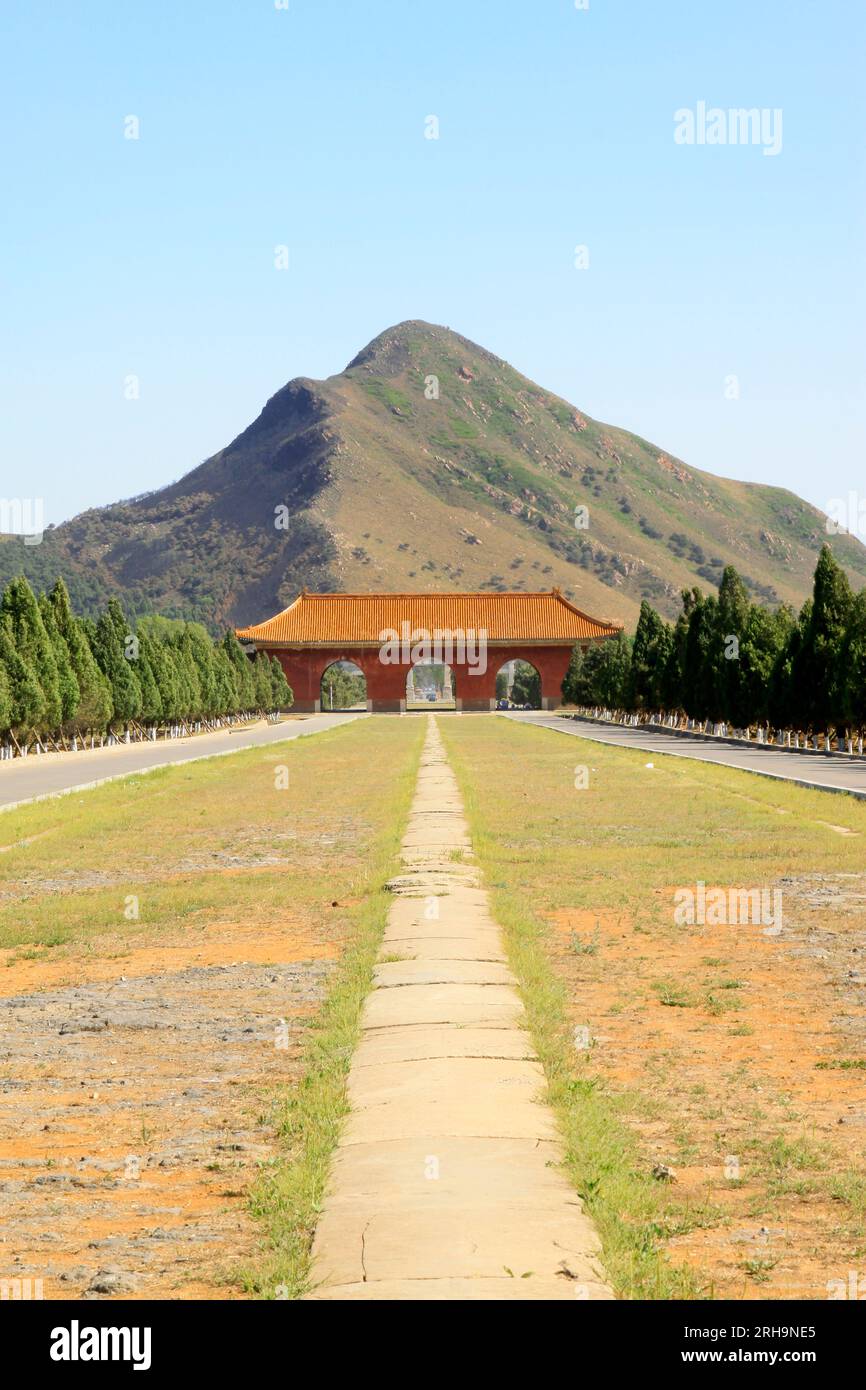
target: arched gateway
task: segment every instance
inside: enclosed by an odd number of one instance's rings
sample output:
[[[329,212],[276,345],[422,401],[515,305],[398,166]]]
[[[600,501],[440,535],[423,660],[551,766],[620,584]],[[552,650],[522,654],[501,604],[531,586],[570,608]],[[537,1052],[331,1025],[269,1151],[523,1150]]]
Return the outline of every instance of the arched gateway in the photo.
[[[490,710],[496,705],[496,676],[504,664],[516,659],[530,663],[540,675],[542,708],[553,708],[561,702],[561,686],[574,645],[587,646],[617,635],[622,625],[589,617],[554,589],[550,592],[370,594],[302,593],[287,609],[262,623],[237,630],[238,639],[279,658],[294,693],[294,711],[319,711],[322,672],[336,661],[350,661],[360,668],[367,682],[367,708],[376,711],[403,711],[406,706],[407,674],[416,664],[442,663],[451,669],[455,707],[459,710]]]

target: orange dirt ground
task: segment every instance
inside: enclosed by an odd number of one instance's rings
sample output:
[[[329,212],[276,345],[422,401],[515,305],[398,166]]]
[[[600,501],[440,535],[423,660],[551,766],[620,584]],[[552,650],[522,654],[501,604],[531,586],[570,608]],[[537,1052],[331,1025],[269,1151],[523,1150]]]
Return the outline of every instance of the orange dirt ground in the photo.
[[[332,963],[342,949],[339,912],[317,930],[270,923],[218,924],[197,932],[191,945],[179,934],[112,956],[111,941],[100,940],[98,957],[77,949],[62,958],[17,959],[15,952],[0,952],[0,1001],[16,1035],[16,1056],[0,1119],[0,1271],[4,1278],[39,1278],[46,1298],[237,1298],[237,1272],[252,1255],[259,1237],[244,1198],[261,1162],[270,1156],[267,1095],[296,1075],[305,1026],[320,1004]]]
[[[688,927],[661,933],[641,930],[618,914],[571,910],[551,914],[550,951],[567,989],[570,1021],[577,1027],[597,1019],[588,1065],[625,1097],[652,1096],[652,1104],[625,1109],[647,1165],[664,1164],[674,1171],[672,1194],[705,1213],[696,1227],[668,1241],[669,1258],[692,1266],[718,1298],[828,1298],[827,1278],[846,1280],[850,1268],[862,1269],[866,1248],[863,1220],[863,1159],[866,1146],[866,1071],[817,1066],[863,1056],[866,1031],[866,951],[861,902],[865,881],[844,875],[842,886],[810,880],[786,884],[786,902],[796,901],[800,927],[774,939],[752,926]],[[846,1171],[861,1173],[858,1199],[844,1202],[832,1183],[845,1180]],[[724,1175],[728,1155],[739,1159],[739,1180]],[[670,903],[673,888],[661,895]]]

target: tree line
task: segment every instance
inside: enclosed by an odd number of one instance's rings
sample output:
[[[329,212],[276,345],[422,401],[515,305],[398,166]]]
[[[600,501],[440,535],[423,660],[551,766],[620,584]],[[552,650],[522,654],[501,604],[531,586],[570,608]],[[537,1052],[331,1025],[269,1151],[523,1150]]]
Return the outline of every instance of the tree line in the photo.
[[[631,712],[680,713],[692,719],[745,728],[764,726],[832,735],[863,731],[866,726],[866,588],[855,594],[828,546],[823,546],[816,565],[812,594],[798,613],[786,604],[774,610],[751,601],[747,588],[733,566],[725,567],[717,595],[705,595],[698,587],[682,591],[682,610],[675,623],[666,622],[649,603],[643,601],[634,637],[618,636],[583,652],[576,648],[561,690],[566,703]]]
[[[114,596],[96,621],[74,615],[63,579],[37,597],[23,575],[10,581],[0,597],[0,739],[7,749],[24,750],[31,745],[63,747],[85,736],[110,736],[131,730],[154,738],[161,727],[172,734],[241,715],[270,712],[291,705],[293,696],[279,662],[263,653],[249,661],[232,631],[215,643],[201,624],[158,617],[140,618],[133,629]]]

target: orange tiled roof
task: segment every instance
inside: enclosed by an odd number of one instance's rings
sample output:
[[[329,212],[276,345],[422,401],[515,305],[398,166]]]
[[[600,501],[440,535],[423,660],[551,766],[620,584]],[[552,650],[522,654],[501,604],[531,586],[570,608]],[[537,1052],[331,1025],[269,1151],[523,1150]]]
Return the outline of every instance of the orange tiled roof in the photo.
[[[302,593],[286,610],[261,623],[237,630],[238,638],[265,645],[313,645],[380,644],[384,630],[393,629],[400,635],[404,621],[427,632],[486,629],[490,642],[530,641],[569,642],[616,635],[623,625],[596,619],[576,608],[555,589],[550,592],[365,594],[325,593]]]

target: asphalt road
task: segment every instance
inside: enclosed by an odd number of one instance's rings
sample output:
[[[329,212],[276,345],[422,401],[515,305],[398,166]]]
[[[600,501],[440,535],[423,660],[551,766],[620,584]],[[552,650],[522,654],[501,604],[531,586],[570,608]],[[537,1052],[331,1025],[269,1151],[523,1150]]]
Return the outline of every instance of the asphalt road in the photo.
[[[327,713],[270,724],[259,724],[171,741],[131,744],[74,753],[53,753],[0,762],[0,811],[25,802],[88,788],[101,782],[160,767],[184,763],[310,735],[363,716],[356,713]]]
[[[866,759],[814,752],[800,753],[754,744],[735,745],[707,742],[702,739],[574,719],[540,711],[507,713],[502,716],[554,730],[586,740],[662,755],[682,757],[719,764],[824,790],[847,793],[866,798]]]

